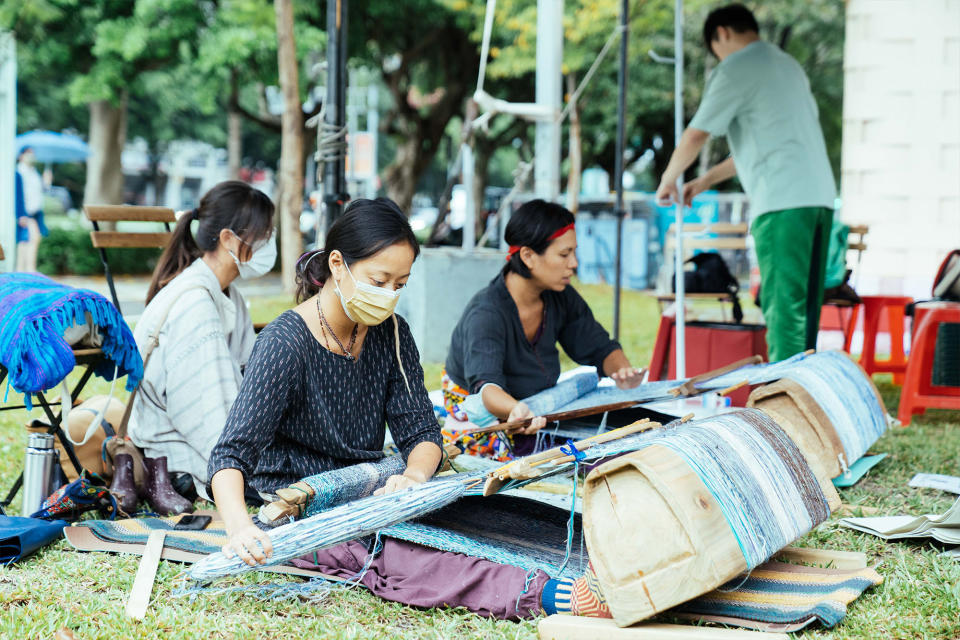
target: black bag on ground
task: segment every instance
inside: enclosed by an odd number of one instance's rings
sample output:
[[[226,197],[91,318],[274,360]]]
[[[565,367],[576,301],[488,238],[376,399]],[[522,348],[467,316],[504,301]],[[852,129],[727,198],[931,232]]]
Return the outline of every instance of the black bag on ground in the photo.
[[[733,304],[733,316],[736,323],[742,323],[743,313],[738,299],[739,283],[733,276],[726,263],[720,254],[715,252],[705,252],[693,256],[684,262],[694,264],[694,271],[684,271],[685,292],[690,293],[724,293],[729,295]],[[676,287],[675,280],[673,285],[675,293]]]

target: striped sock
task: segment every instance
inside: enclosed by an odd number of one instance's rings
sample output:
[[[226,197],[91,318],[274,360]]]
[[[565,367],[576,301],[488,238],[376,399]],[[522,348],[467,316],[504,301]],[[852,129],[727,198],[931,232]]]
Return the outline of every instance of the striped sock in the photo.
[[[583,576],[575,580],[561,578],[549,580],[544,587],[541,597],[543,609],[548,615],[557,614],[577,615],[594,617],[607,618],[611,617],[609,608],[601,592],[597,578],[591,565]]]

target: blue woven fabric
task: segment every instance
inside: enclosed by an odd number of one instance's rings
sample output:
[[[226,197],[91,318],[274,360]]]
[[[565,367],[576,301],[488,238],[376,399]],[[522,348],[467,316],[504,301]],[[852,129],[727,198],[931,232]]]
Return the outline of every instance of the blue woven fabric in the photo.
[[[103,337],[102,350],[106,359],[95,368],[96,374],[108,380],[113,380],[115,365],[119,376],[127,376],[126,389],[132,391],[143,376],[143,363],[131,331],[118,310],[103,296],[92,291],[64,286],[40,274],[10,273],[0,275],[0,362],[9,372],[9,384],[17,391],[27,394],[26,403],[30,407],[29,394],[49,389],[60,383],[77,364],[71,348],[63,338],[64,331],[73,325],[86,323],[88,313]]]
[[[376,461],[352,465],[343,468],[314,475],[301,480],[313,488],[315,494],[310,500],[304,513],[305,517],[312,516],[333,507],[374,494],[374,490],[382,486],[391,475],[403,474],[406,465],[400,456],[389,456]]]

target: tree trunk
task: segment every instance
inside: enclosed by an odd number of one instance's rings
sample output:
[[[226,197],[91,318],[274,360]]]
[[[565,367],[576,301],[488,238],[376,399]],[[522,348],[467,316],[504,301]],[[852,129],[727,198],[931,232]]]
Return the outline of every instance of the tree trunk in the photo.
[[[472,188],[475,213],[474,218],[476,226],[475,238],[482,238],[485,228],[486,221],[480,216],[483,210],[485,189],[488,183],[489,164],[493,154],[497,151],[497,146],[474,145],[474,172]]]
[[[570,164],[567,187],[567,208],[576,215],[579,205],[579,197],[581,188],[582,166],[582,148],[580,114],[579,106],[573,97],[576,90],[576,78],[572,72],[566,76],[567,91],[572,101],[570,112],[569,135],[569,156]]]
[[[384,184],[388,197],[396,203],[402,211],[409,212],[418,180],[424,169],[433,157],[433,153],[426,154],[423,150],[423,137],[414,135],[407,137],[399,144],[393,161],[384,171]],[[424,162],[426,155],[430,157]]]
[[[231,108],[228,112],[228,137],[227,142],[228,164],[228,179],[235,180],[239,178],[241,165],[242,151],[242,115],[236,110]]]
[[[119,104],[115,105],[106,100],[92,102],[89,106],[90,114],[89,135],[91,154],[86,163],[86,181],[84,193],[84,204],[123,204],[123,177],[121,157],[126,138],[127,120],[127,95],[124,91]]]
[[[302,250],[302,240],[299,229],[299,219],[301,211],[304,174],[302,142],[303,128],[303,116],[299,93],[298,71],[293,28],[293,0],[275,0],[279,81],[284,100],[284,109],[281,126],[280,192],[279,211],[281,234],[282,281],[286,291],[292,292],[295,284],[295,263]]]

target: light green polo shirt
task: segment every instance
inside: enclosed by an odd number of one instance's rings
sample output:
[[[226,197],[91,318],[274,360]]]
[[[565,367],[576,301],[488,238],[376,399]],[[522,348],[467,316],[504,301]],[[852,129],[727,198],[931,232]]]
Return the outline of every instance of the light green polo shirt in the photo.
[[[835,184],[818,118],[818,110],[805,73],[795,60],[775,45],[759,40],[726,57],[712,72],[701,103],[689,126],[716,136],[727,136],[739,178],[750,200],[750,208],[753,215],[785,209],[820,206],[833,210],[836,193]]]

